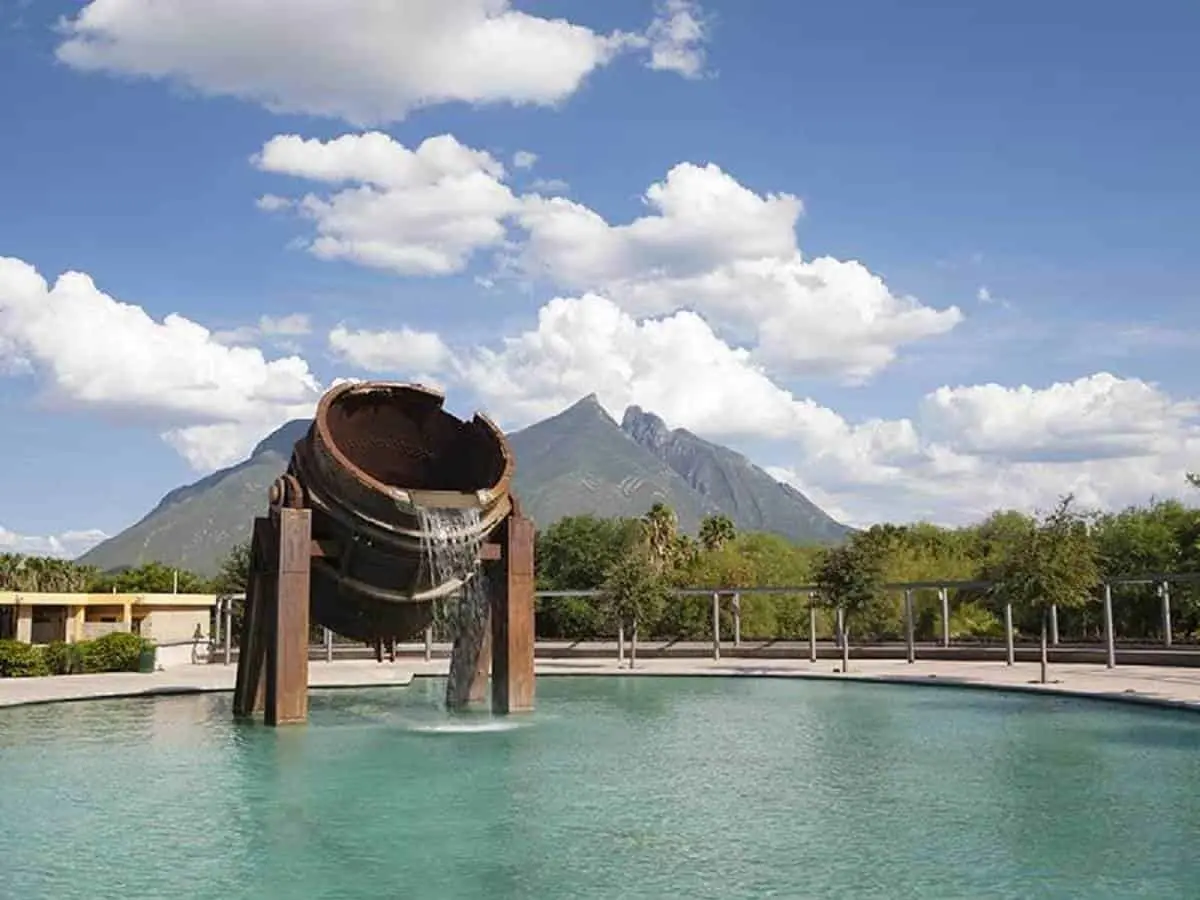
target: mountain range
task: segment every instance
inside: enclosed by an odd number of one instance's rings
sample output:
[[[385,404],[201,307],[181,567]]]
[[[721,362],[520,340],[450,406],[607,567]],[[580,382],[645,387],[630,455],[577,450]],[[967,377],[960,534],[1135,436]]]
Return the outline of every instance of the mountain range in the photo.
[[[517,462],[514,487],[526,513],[543,528],[566,516],[587,513],[605,517],[641,516],[657,501],[675,510],[681,531],[695,534],[704,516],[727,514],[739,530],[773,532],[803,543],[834,543],[851,530],[829,517],[799,491],[781,483],[739,453],[680,429],[669,429],[660,417],[633,405],[618,424],[591,394],[557,415],[507,435]],[[252,519],[265,510],[267,488],[285,469],[295,443],[303,437],[311,422],[295,419],[264,438],[245,461],[170,492],[139,522],[88,551],[78,561],[109,570],[155,561],[207,575],[213,575],[233,545],[248,539]]]

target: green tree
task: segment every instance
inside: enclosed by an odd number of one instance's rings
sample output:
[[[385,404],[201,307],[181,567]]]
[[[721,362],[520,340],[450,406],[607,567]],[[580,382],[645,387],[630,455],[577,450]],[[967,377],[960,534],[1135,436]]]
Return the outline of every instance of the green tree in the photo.
[[[719,550],[736,537],[736,528],[731,518],[723,514],[716,514],[704,517],[701,522],[699,532],[699,541],[705,550],[711,552]]]
[[[818,591],[826,604],[833,608],[842,610],[843,624],[841,639],[842,647],[842,672],[849,671],[849,625],[852,619],[867,612],[884,594],[884,562],[882,546],[877,539],[869,537],[859,540],[857,535],[841,545],[826,550],[820,559],[815,574]]]
[[[537,535],[535,554],[538,589],[547,591],[596,590],[602,586],[612,565],[641,537],[641,526],[638,520],[600,518],[592,515],[565,517]],[[537,628],[540,636],[554,638],[579,638],[602,634],[605,627],[605,615],[592,599],[585,597],[542,597],[537,600]]]
[[[234,546],[221,562],[218,573],[211,583],[212,590],[220,596],[233,599],[230,609],[231,615],[230,636],[235,643],[239,643],[245,614],[245,596],[248,584],[251,561],[251,541],[244,541]],[[214,632],[210,625],[210,634]]]
[[[1072,508],[1073,497],[1067,494],[1051,513],[1041,519],[1034,528],[1021,538],[997,568],[993,592],[1001,602],[1036,612],[1041,624],[1041,681],[1045,684],[1047,676],[1047,634],[1049,610],[1052,605],[1064,610],[1086,605],[1101,576],[1098,553],[1086,520]]]
[[[176,592],[183,593],[209,593],[211,586],[206,579],[189,571],[172,567],[159,562],[152,561],[122,571],[100,575],[93,582],[91,590],[95,592],[138,593],[157,593],[164,594]]]
[[[634,543],[623,556],[612,564],[601,589],[601,599],[614,627],[625,625],[635,635],[646,623],[657,621],[674,593],[672,587],[645,545]],[[635,663],[631,655],[630,666]]]
[[[678,530],[678,520],[673,510],[662,502],[655,502],[642,519],[645,538],[651,561],[660,574],[665,574],[674,567],[676,561]]]

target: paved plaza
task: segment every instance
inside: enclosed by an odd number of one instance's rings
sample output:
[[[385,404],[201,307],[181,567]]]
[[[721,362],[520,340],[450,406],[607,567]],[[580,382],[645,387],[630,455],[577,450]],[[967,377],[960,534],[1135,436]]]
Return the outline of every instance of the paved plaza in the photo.
[[[818,678],[1034,691],[1105,698],[1200,710],[1200,669],[1128,665],[1112,668],[1089,664],[1056,664],[1050,666],[1048,685],[1038,684],[1039,666],[1031,662],[1008,666],[998,662],[871,660],[852,660],[849,675],[840,674],[838,661],[736,659],[640,659],[632,670],[610,658],[537,660],[537,673],[544,676],[618,675],[623,677],[674,676]],[[0,679],[0,707],[88,699],[233,691],[236,666],[215,665],[188,666],[147,674],[128,673]],[[310,663],[310,685],[315,688],[403,686],[420,676],[445,676],[449,662],[402,659],[394,663],[356,660]]]

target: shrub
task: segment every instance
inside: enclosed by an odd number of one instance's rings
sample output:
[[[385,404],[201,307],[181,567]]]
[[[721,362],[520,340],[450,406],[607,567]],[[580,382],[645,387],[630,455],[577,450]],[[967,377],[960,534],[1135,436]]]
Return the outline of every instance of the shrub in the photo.
[[[32,677],[50,674],[41,648],[14,640],[0,640],[0,677]]]
[[[146,640],[136,635],[122,632],[114,632],[92,640],[75,644],[81,665],[79,670],[88,673],[121,672],[138,671],[140,653],[149,644]]]
[[[54,641],[42,648],[44,660],[49,673],[55,675],[61,675],[78,674],[84,672],[81,644],[69,644],[59,641]]]

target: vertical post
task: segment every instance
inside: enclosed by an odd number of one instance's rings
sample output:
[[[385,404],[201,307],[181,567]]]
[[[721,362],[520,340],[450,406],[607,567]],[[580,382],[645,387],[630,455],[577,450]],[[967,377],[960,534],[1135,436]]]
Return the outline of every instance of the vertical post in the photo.
[[[906,652],[907,663],[911,664],[915,663],[914,609],[912,589],[904,589],[904,605]]]
[[[837,648],[842,648],[845,639],[844,628],[844,613],[843,608],[839,606],[836,610],[835,633],[835,643]]]
[[[311,510],[285,508],[278,511],[278,547],[276,589],[270,611],[269,640],[267,656],[267,685],[264,720],[268,726],[302,723],[308,718],[308,653],[311,541]]]
[[[433,627],[431,622],[424,630],[424,660],[427,664],[432,661]]]
[[[711,610],[712,622],[712,656],[713,660],[720,660],[720,594],[715,591],[712,595],[712,606]]]
[[[1115,668],[1115,637],[1114,633],[1111,590],[1111,584],[1105,583],[1103,589],[1103,614],[1106,650],[1106,668]]]
[[[467,693],[467,706],[481,705],[487,698],[489,682],[489,674],[493,668],[494,661],[495,625],[499,612],[492,600],[493,605],[488,614],[488,619],[485,623],[474,672]],[[494,695],[495,689],[493,685],[492,690]]]
[[[1159,584],[1159,591],[1162,607],[1162,634],[1164,647],[1169,648],[1172,646],[1173,636],[1172,632],[1173,630],[1171,613],[1170,590],[1170,583],[1165,581]]]
[[[222,630],[223,650],[223,664],[228,666],[231,662],[232,650],[232,609],[233,597],[226,597],[223,610],[224,621]]]
[[[178,594],[179,578],[179,574],[177,568],[173,573],[173,594]]]
[[[275,530],[268,519],[259,516],[253,523],[250,568],[246,589],[243,622],[240,638],[233,707],[234,717],[246,717],[254,715],[263,706],[263,671],[265,667],[268,623],[267,619],[269,600],[273,593],[274,574],[272,558],[278,554]]]
[[[741,603],[740,592],[734,592],[732,600],[733,623],[734,633],[734,647],[740,647],[741,643]]]
[[[1051,604],[1049,608],[1050,643],[1054,646],[1058,646],[1059,642],[1059,635],[1058,612],[1057,604]]]
[[[1006,603],[1004,609],[1004,620],[1006,651],[1006,664],[1011,667],[1015,662],[1015,655],[1013,625],[1013,611],[1011,603]]]
[[[817,660],[817,613],[814,594],[810,592],[809,597],[809,650],[810,662],[815,663]]]
[[[629,667],[632,671],[636,664],[638,637],[638,622],[636,616],[632,622],[630,646],[630,656]]]
[[[942,647],[947,649],[950,645],[951,635],[949,593],[947,587],[941,587],[939,590],[939,596],[941,612],[942,636]]]
[[[624,622],[618,623],[617,638],[617,659],[619,668],[624,665],[625,648],[624,629]]]
[[[502,579],[492,617],[492,708],[494,713],[503,714],[533,710],[535,686],[534,551],[535,524],[514,510],[505,523],[502,550]]]
[[[328,628],[323,628],[323,638],[325,654],[325,660],[328,664],[333,662],[333,632]]]

